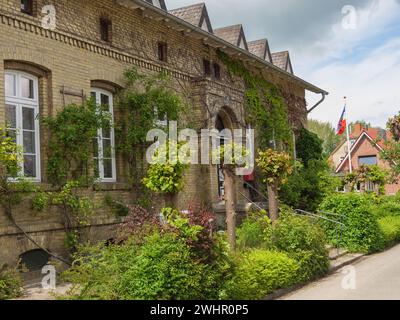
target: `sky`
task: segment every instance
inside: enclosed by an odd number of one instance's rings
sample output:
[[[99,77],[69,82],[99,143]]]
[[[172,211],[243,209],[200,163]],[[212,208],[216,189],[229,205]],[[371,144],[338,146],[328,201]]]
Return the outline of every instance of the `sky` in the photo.
[[[310,118],[329,122],[336,127],[344,105],[343,97],[347,96],[348,121],[364,120],[375,126],[385,127],[388,118],[400,111],[400,0],[227,0],[165,0],[169,10],[203,1],[206,2],[212,25],[216,28],[241,23],[244,27],[247,41],[263,38],[268,38],[272,52],[289,50],[295,74],[330,93],[323,104],[310,114]],[[321,98],[317,95],[307,92],[307,101],[310,107]]]

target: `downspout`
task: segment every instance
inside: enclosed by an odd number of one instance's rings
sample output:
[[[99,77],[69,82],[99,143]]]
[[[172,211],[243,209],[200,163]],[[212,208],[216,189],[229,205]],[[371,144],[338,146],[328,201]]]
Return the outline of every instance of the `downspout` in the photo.
[[[325,100],[326,96],[329,93],[321,92],[322,97],[321,100],[316,103],[312,108],[307,111],[308,114],[312,112],[315,109]]]

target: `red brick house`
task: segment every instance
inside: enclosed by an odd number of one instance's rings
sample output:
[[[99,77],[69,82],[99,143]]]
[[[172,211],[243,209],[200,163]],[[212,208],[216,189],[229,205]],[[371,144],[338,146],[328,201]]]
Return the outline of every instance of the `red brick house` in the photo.
[[[351,142],[351,161],[353,170],[357,170],[362,165],[377,165],[385,169],[389,169],[390,167],[388,163],[381,158],[381,153],[384,149],[385,141],[391,139],[391,133],[379,128],[363,127],[363,124],[356,124],[352,133],[350,136]],[[335,169],[335,173],[339,176],[343,176],[349,172],[349,157],[347,141],[343,140],[330,156],[330,161],[333,165]],[[387,195],[395,194],[400,191],[400,186],[399,182],[394,184],[387,184],[385,188]],[[371,182],[366,184],[367,191],[373,191],[375,187]]]

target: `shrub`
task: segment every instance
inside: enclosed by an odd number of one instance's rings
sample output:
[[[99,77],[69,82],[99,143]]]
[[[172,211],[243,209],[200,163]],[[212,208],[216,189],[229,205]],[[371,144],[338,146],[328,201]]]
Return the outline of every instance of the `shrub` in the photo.
[[[225,275],[229,273],[230,267],[229,261],[222,248],[220,257],[212,264],[205,264],[198,260],[187,243],[178,237],[176,233],[162,231],[147,235],[141,242],[135,239],[127,240],[121,245],[82,247],[75,256],[74,266],[64,274],[65,280],[72,282],[77,287],[71,293],[73,299],[129,300],[161,300],[202,299],[218,299],[221,287],[224,283]]]
[[[400,240],[400,216],[388,216],[378,220],[378,223],[381,230],[382,231],[386,247],[387,246],[389,246]]]
[[[326,198],[321,205],[321,210],[334,213],[341,215],[341,221],[345,224],[342,239],[336,242],[336,226],[332,223],[322,223],[326,230],[328,238],[331,243],[337,244],[345,247],[354,252],[360,252],[369,253],[382,250],[384,246],[383,236],[378,224],[376,216],[372,213],[372,198],[367,195],[351,193],[347,194],[334,194]]]
[[[4,265],[4,266],[0,267],[0,300],[12,299],[19,297],[22,293],[22,281],[17,271]]]
[[[326,242],[324,232],[317,224],[313,223],[306,217],[297,216],[286,212],[281,218],[273,229],[272,240],[273,244],[277,250],[285,252],[299,263],[298,281],[308,281],[324,274],[328,271],[329,265],[329,260],[327,251],[325,246]]]
[[[139,240],[156,229],[157,230],[161,228],[160,219],[158,215],[153,212],[143,208],[137,205],[128,206],[129,213],[124,222],[119,229],[119,233],[117,241],[120,243],[133,238]]]
[[[252,213],[244,220],[242,224],[237,230],[237,240],[238,248],[242,250],[249,248],[260,248],[267,249],[271,248],[271,241],[272,227],[271,222],[267,215],[265,211],[258,212]]]
[[[223,298],[235,300],[258,300],[264,298],[275,290],[289,286],[295,283],[298,266],[296,262],[283,253],[261,250],[257,250],[252,250],[243,254],[237,258],[237,266],[232,279],[227,283]]]
[[[373,212],[376,216],[378,218],[386,217],[391,216],[400,216],[400,202],[396,201],[395,198],[388,197],[386,198],[387,197],[383,198],[381,203],[377,204],[373,207]]]

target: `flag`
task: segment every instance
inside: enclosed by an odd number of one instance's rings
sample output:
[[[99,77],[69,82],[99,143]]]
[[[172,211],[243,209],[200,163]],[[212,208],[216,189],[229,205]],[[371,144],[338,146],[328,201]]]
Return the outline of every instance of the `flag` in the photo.
[[[346,131],[347,121],[345,117],[346,111],[346,107],[344,107],[343,112],[339,121],[338,126],[336,131],[336,135],[341,135]]]

